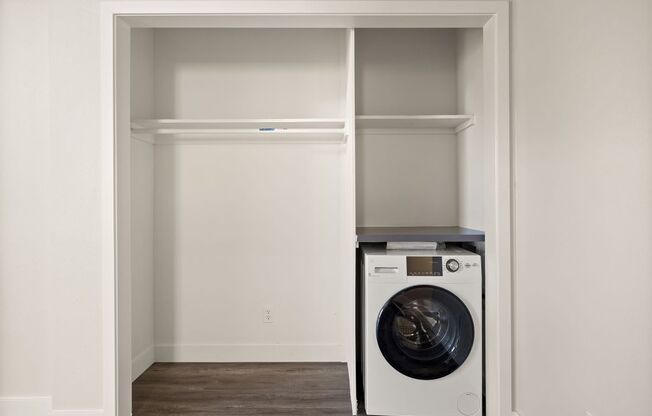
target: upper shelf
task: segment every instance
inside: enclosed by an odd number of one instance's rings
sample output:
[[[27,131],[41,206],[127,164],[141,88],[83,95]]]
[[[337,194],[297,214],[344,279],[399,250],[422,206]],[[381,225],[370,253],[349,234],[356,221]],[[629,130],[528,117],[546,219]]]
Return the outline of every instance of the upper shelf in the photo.
[[[250,141],[261,142],[322,143],[343,143],[346,139],[345,123],[344,119],[147,119],[133,121],[131,125],[132,135],[137,138],[142,138],[157,144],[219,141],[242,142]]]
[[[435,129],[448,130],[457,134],[475,123],[475,117],[472,115],[360,115],[356,117],[356,128],[365,129]]]

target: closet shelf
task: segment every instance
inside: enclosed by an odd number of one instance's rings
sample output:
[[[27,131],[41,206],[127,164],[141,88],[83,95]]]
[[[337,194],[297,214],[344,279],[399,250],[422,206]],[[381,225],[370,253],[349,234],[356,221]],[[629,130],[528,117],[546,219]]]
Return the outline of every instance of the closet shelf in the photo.
[[[470,242],[485,241],[484,232],[472,229],[454,226],[425,226],[423,227],[358,227],[356,228],[358,242],[376,243],[394,241],[424,241],[447,242]]]
[[[157,144],[180,143],[232,142],[281,143],[344,143],[347,138],[344,119],[149,119],[145,120],[136,120],[131,123],[132,137]]]
[[[356,118],[356,129],[380,129],[405,130],[403,129],[440,130],[452,133],[458,133],[475,124],[475,117],[472,115],[358,115]]]

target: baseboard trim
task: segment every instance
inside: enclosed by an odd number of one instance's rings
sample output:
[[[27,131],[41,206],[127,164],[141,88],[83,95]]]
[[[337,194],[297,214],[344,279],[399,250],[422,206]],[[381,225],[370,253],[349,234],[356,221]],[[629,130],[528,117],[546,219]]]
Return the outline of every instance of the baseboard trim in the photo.
[[[33,397],[0,397],[0,416],[104,416],[104,409],[52,409],[52,398],[49,396],[35,396]]]
[[[136,356],[132,361],[132,382],[134,381],[154,363],[155,359],[154,347],[153,345],[148,348]]]
[[[300,345],[274,344],[272,345],[156,345],[155,350],[155,361],[160,362],[344,362],[345,358],[342,346],[335,344],[318,344]]]
[[[103,416],[104,414],[103,409],[78,409],[72,410],[58,409],[56,410],[52,410],[51,415],[54,416]]]
[[[45,416],[50,413],[52,406],[52,401],[50,396],[34,396],[32,397],[0,397],[0,416]]]

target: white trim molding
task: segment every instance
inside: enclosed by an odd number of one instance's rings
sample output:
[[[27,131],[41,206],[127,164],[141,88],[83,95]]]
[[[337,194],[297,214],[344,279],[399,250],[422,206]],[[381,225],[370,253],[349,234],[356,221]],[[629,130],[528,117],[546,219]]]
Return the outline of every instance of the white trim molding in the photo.
[[[129,329],[123,321],[127,315],[124,293],[118,293],[118,270],[128,270],[125,257],[119,259],[118,253],[127,251],[118,228],[124,219],[119,215],[116,204],[123,189],[116,184],[119,171],[121,183],[125,183],[125,173],[117,168],[116,140],[130,134],[130,122],[123,120],[129,108],[119,104],[115,93],[120,91],[120,100],[124,101],[125,87],[116,81],[128,54],[116,46],[130,27],[339,27],[349,29],[359,27],[481,27],[484,33],[485,101],[485,119],[483,123],[486,145],[486,263],[487,301],[486,306],[487,416],[517,416],[512,412],[511,347],[511,177],[509,59],[509,1],[348,1],[344,2],[322,1],[163,1],[154,1],[107,1],[101,3],[102,139],[102,236],[103,384],[103,405],[106,416],[115,416],[117,403],[123,410],[130,406],[129,386],[125,384],[131,379],[132,359],[128,344]],[[273,361],[294,357],[295,361],[348,361],[350,375],[355,373],[355,357],[350,354],[355,339],[346,339],[347,347],[327,345],[258,345],[254,346],[216,345],[160,345],[154,348],[156,361]],[[353,310],[354,295],[348,292],[347,304],[341,306],[345,317]],[[354,334],[352,325],[344,331],[351,338]]]
[[[155,350],[155,358],[157,362],[342,362],[346,361],[342,346],[335,344],[304,344],[300,345],[290,344],[272,344],[268,345],[254,344],[232,345],[175,345],[156,345]]]
[[[25,397],[0,397],[0,416],[104,416],[105,413],[103,409],[52,409],[52,396],[29,396]]]
[[[65,409],[58,409],[53,411],[52,409],[51,416],[104,416],[104,409],[71,409],[73,410]]]
[[[49,414],[51,410],[52,402],[51,397],[47,396],[33,396],[31,397],[0,397],[0,416],[45,416]]]
[[[134,381],[152,365],[155,361],[154,345],[152,345],[132,359],[132,382]]]

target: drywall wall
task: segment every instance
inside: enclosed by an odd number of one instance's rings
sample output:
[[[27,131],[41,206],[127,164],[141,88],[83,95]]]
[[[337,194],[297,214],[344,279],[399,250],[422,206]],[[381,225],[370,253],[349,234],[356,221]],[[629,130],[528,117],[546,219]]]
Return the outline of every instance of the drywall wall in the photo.
[[[152,144],[137,140],[132,140],[132,175],[131,179],[132,187],[132,229],[131,242],[132,258],[131,265],[132,271],[131,276],[132,352],[132,379],[136,378],[154,362],[154,266],[153,227],[154,217],[153,213],[154,167],[154,149]]]
[[[59,173],[50,171],[55,158],[52,154],[49,89],[49,51],[48,10],[46,1],[34,1],[29,4],[17,0],[3,1],[0,13],[0,111],[0,398],[50,395],[52,387],[50,383],[53,363],[52,315],[62,308],[53,304],[50,297],[53,285],[50,269],[55,261],[50,250],[54,242],[51,230],[55,219],[53,214],[42,212],[54,202],[50,175]],[[23,48],[18,39],[33,47]]]
[[[68,0],[64,2],[49,2],[49,90],[47,96],[50,102],[50,165],[45,173],[35,164],[30,164],[43,179],[47,175],[53,201],[40,214],[51,220],[49,252],[53,259],[48,271],[53,291],[49,294],[54,306],[51,327],[53,347],[52,404],[54,409],[93,409],[101,406],[101,358],[101,303],[98,299],[101,293],[101,252],[100,143],[98,139],[99,114],[97,105],[99,98],[99,37],[97,26],[99,12],[97,4],[83,0]]]
[[[449,226],[458,224],[457,149],[455,134],[417,134],[409,131],[391,133],[373,132],[358,130],[356,134],[356,208],[357,226],[419,226],[426,224],[433,226]]]
[[[418,226],[422,225],[445,226],[458,224],[458,167],[456,138],[454,134],[436,134],[407,129],[397,130],[357,129],[356,134],[356,226]],[[398,115],[457,114],[457,31],[450,29],[357,29],[355,50],[356,96],[356,114],[361,115]]]
[[[0,414],[11,415],[46,409],[91,409],[100,407],[101,376],[100,277],[100,229],[98,111],[99,96],[98,3],[71,0],[52,6],[52,2],[4,0],[0,4],[0,213]]]
[[[595,416],[652,413],[649,393],[652,389],[650,285],[650,217],[652,198],[650,135],[650,73],[649,51],[651,19],[646,0],[604,1],[586,0],[512,1],[513,134],[516,182],[514,195],[515,405],[521,416],[582,415],[582,407],[590,408]],[[59,407],[76,408],[100,407],[99,246],[99,199],[99,137],[97,133],[98,51],[97,1],[69,0],[56,3],[62,30],[45,33],[51,19],[46,1],[0,0],[0,210],[0,397],[54,395]],[[63,115],[74,104],[85,107],[85,117],[74,117],[75,129],[64,134],[49,131],[50,103]],[[624,326],[622,342],[609,342],[610,329]],[[70,354],[56,358],[59,370],[52,375],[55,359],[50,353],[55,342],[59,350]],[[51,255],[53,247],[72,254],[73,259]],[[55,212],[48,208],[53,201],[71,205]],[[59,334],[60,325],[50,318],[56,313],[68,331]],[[585,237],[579,250],[571,239],[578,234]],[[64,71],[50,72],[48,68],[55,59]],[[53,305],[49,289],[60,288]],[[50,46],[57,46],[58,54],[49,55]],[[51,94],[57,84],[64,93]],[[65,155],[49,151],[56,145]],[[57,281],[49,271],[58,268]],[[52,163],[69,166],[54,169]],[[43,114],[35,122],[34,113]],[[68,236],[66,245],[58,243]]]
[[[155,29],[155,43],[156,115],[160,118],[314,118],[342,117],[344,112],[345,66],[345,31],[334,29],[315,30],[289,29]]]
[[[652,68],[650,61],[650,2],[646,0],[611,1],[577,0],[529,1],[513,1],[513,46],[514,220],[514,405],[521,416],[583,416],[588,409],[594,416],[637,414],[652,414],[652,236],[652,149],[650,91]]]
[[[131,223],[131,341],[132,379],[136,378],[153,363],[154,359],[154,222],[154,149],[151,143],[132,138],[131,147]],[[133,29],[131,33],[131,119],[152,118],[154,109],[153,44],[154,37],[152,29]]]
[[[341,303],[343,262],[339,257],[344,202],[340,187],[345,167],[340,145],[269,144],[263,145],[217,143],[204,145],[155,146],[155,340],[157,361],[324,361],[344,359],[337,306]],[[158,117],[219,118],[244,118],[343,117],[345,90],[345,30],[251,30],[155,29],[154,45],[156,113]],[[271,306],[274,323],[263,323],[263,308]]]
[[[456,40],[456,29],[356,29],[356,114],[361,115],[408,115],[431,114],[456,114],[457,101]]]
[[[130,57],[131,77],[131,100],[130,104],[131,116],[133,120],[152,118],[155,116],[154,71],[154,29],[134,28],[131,31],[131,53]]]
[[[471,114],[475,116],[475,124],[459,133],[456,139],[458,175],[457,179],[458,205],[458,225],[474,229],[484,230],[484,212],[485,166],[484,159],[486,154],[482,123],[483,119],[483,35],[481,29],[463,29],[457,31],[457,71],[458,114]]]
[[[344,359],[339,319],[343,265],[338,255],[342,239],[340,222],[344,216],[340,186],[344,165],[338,145],[277,144],[257,145],[219,143],[206,145],[157,145],[155,151],[155,327],[157,361],[327,361]],[[272,307],[273,323],[263,323],[263,308]]]

